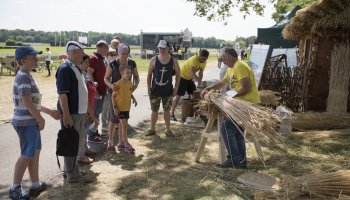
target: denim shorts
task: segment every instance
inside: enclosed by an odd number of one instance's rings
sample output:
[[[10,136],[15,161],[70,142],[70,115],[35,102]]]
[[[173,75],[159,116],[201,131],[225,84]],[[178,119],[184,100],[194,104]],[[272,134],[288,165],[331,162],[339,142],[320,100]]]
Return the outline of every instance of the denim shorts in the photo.
[[[27,126],[13,126],[16,131],[19,138],[21,151],[21,156],[29,157],[30,158],[34,157],[36,150],[40,150],[42,146],[41,143],[41,135],[37,125],[31,125]]]

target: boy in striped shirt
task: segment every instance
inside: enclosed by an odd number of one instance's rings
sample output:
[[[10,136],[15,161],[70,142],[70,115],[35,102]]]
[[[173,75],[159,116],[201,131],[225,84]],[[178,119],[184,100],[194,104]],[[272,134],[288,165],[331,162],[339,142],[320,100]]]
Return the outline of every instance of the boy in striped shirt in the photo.
[[[46,182],[39,182],[38,164],[39,166],[39,158],[41,147],[41,140],[40,131],[44,129],[45,121],[40,113],[41,111],[50,115],[55,119],[60,119],[61,115],[56,110],[52,110],[40,105],[41,101],[41,95],[34,79],[30,74],[31,70],[37,66],[37,62],[38,60],[36,55],[42,53],[42,51],[37,51],[28,46],[21,46],[16,49],[15,56],[20,68],[15,77],[13,91],[13,99],[15,108],[12,120],[12,124],[18,135],[21,149],[21,155],[18,159],[15,166],[13,182],[9,192],[10,199],[28,199],[32,196],[36,196],[46,189]],[[27,168],[29,173],[32,184],[29,191],[29,194],[22,190],[21,183],[25,172]]]

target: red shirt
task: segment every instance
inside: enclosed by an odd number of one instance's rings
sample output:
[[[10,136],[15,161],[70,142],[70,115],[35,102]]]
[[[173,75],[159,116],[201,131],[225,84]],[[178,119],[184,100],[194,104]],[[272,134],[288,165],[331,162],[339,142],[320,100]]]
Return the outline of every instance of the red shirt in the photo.
[[[98,83],[97,88],[98,93],[103,96],[105,95],[107,90],[107,86],[104,81],[104,78],[106,70],[106,64],[104,63],[104,59],[101,55],[97,53],[93,53],[93,54],[89,60],[89,67],[93,69],[94,69],[94,71],[93,75],[94,81]]]

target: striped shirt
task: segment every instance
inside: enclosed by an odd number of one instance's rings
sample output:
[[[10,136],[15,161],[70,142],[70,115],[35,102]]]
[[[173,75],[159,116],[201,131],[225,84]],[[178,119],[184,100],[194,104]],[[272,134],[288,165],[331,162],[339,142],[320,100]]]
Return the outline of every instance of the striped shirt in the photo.
[[[29,111],[25,106],[21,98],[21,96],[28,95],[32,96],[32,98],[33,102],[38,110],[40,110],[41,95],[38,88],[36,83],[32,76],[28,73],[22,70],[19,70],[16,76],[14,81],[13,92],[14,112],[12,120],[12,124],[15,126],[24,126],[33,125],[37,124],[37,123],[33,116],[31,115]]]

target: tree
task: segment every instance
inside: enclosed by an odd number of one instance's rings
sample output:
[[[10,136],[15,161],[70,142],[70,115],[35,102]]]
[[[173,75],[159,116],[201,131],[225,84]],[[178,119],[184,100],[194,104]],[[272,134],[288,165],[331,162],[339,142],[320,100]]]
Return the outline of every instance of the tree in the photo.
[[[318,0],[277,0],[277,1],[274,5],[274,6],[276,10],[272,15],[272,17],[274,20],[274,21],[278,22],[282,20],[288,11],[291,11],[294,7],[298,5],[302,7],[305,7],[317,1]]]
[[[226,26],[227,22],[226,19],[231,16],[231,13],[234,7],[238,7],[240,12],[242,12],[245,14],[244,17],[254,11],[258,15],[264,15],[264,10],[266,6],[257,0],[185,0],[189,2],[195,3],[195,11],[194,15],[201,17],[205,17],[209,21],[223,21]],[[300,5],[301,7],[305,7],[318,0],[269,0],[269,3],[274,3],[276,10],[272,17],[276,22],[279,22],[287,12],[293,9],[296,5]]]

